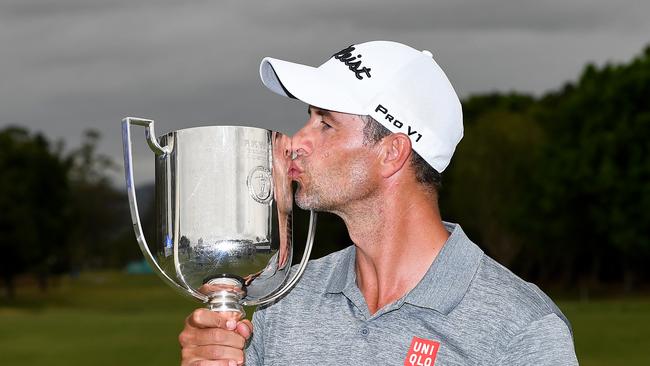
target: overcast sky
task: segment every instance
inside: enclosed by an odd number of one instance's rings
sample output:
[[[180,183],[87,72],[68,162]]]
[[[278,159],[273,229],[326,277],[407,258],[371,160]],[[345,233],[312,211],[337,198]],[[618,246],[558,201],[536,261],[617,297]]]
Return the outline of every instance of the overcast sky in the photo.
[[[158,133],[197,125],[238,124],[263,127],[293,134],[306,118],[304,105],[277,96],[261,86],[258,75],[259,61],[266,55],[317,66],[335,52],[353,43],[379,39],[393,40],[432,51],[461,96],[492,91],[518,91],[539,94],[575,79],[586,63],[627,62],[650,43],[650,0],[479,0],[399,1],[391,0],[339,1],[273,0],[259,1],[189,0],[0,0],[0,127],[17,123],[43,132],[52,139],[64,138],[68,147],[77,147],[83,129],[94,128],[104,134],[100,149],[121,164],[120,119],[128,115],[155,119]],[[140,131],[136,131],[138,181],[153,180],[153,163]]]

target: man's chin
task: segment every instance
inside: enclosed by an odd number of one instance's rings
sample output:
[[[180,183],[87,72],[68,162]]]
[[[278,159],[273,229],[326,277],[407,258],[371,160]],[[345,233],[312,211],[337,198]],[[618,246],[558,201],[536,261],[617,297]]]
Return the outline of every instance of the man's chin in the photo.
[[[296,205],[300,208],[304,210],[313,210],[313,202],[311,202],[307,200],[303,197],[298,196],[298,194],[296,194],[295,201]]]
[[[318,205],[313,198],[307,195],[302,191],[301,187],[299,187],[296,192],[295,195],[295,202],[298,207],[304,210],[318,210]]]

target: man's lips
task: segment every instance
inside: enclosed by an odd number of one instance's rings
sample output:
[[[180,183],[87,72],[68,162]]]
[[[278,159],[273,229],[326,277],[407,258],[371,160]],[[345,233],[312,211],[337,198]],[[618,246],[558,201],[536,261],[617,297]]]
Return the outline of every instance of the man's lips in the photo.
[[[298,177],[303,171],[295,162],[296,161],[292,161],[289,168],[288,173],[289,177],[294,179]]]

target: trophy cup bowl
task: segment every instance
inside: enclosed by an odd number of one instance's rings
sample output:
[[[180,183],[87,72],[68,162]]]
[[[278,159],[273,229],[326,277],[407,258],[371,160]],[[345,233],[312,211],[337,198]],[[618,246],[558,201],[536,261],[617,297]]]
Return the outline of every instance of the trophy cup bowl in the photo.
[[[305,268],[311,251],[316,223],[316,213],[311,211],[307,241],[302,259],[295,270],[291,270],[293,246],[292,235],[293,192],[288,170],[292,156],[291,139],[281,133],[259,128],[236,126],[208,126],[177,130],[156,138],[153,120],[128,117],[122,120],[122,131],[126,185],[134,231],[142,253],[154,271],[169,285],[183,294],[202,301],[210,310],[236,312],[241,318],[245,313],[243,307],[264,304],[278,299],[295,285]],[[155,206],[156,224],[155,239],[152,244],[147,243],[143,234],[136,197],[132,164],[131,125],[144,127],[146,140],[155,157]]]

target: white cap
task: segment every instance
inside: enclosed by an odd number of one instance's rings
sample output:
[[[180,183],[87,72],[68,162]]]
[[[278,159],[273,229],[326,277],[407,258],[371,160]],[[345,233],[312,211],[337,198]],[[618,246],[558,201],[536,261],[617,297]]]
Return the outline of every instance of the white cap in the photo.
[[[442,172],[448,165],[456,146],[463,136],[462,111],[461,104],[450,82],[429,51],[420,51],[399,43],[387,41],[373,41],[347,47],[336,53],[327,61],[317,68],[266,57],[260,65],[260,73],[263,84],[277,94],[297,99],[316,107],[339,112],[362,115],[369,115],[393,132],[407,134],[412,142],[413,149],[438,172]]]

